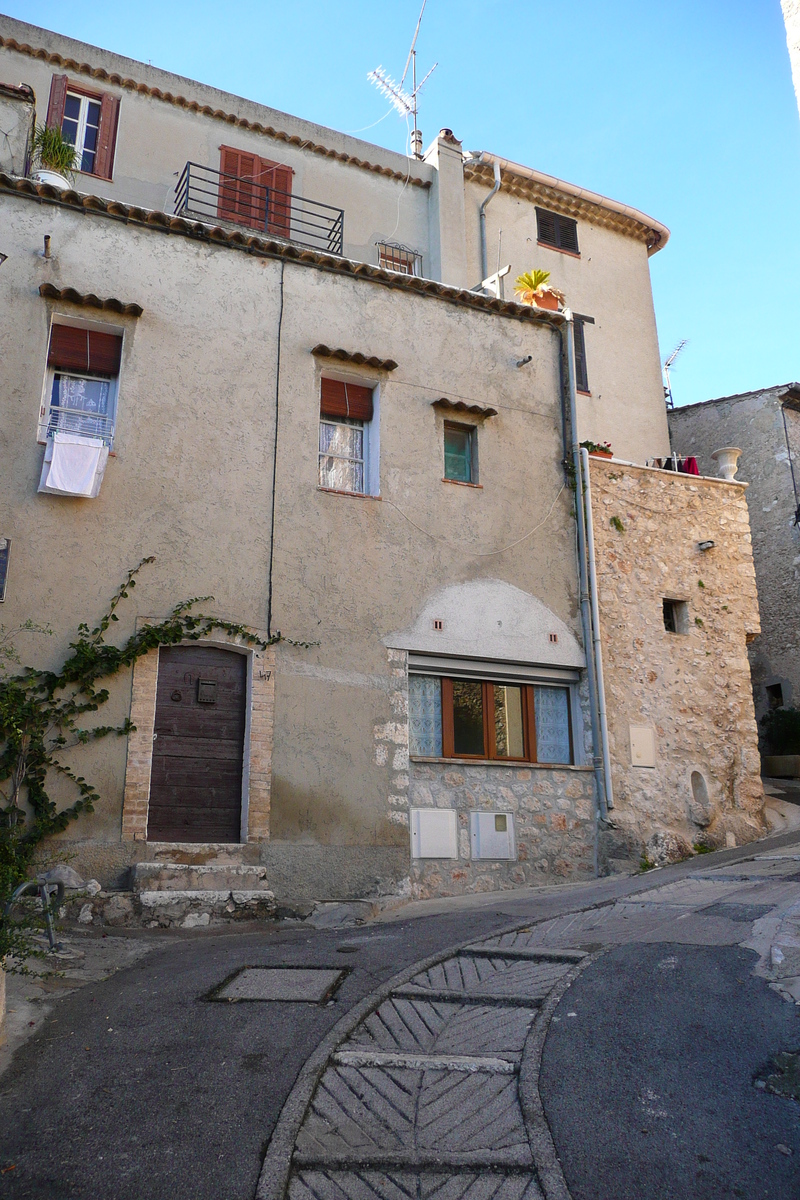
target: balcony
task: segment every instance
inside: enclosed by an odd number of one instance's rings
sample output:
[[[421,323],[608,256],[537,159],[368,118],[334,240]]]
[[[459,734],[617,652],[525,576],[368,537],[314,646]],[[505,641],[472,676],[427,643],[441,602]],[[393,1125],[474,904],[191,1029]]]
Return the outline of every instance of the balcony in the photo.
[[[241,177],[223,173],[188,161],[175,188],[175,214],[205,222],[230,222],[302,245],[321,252],[339,255],[343,253],[343,210]]]

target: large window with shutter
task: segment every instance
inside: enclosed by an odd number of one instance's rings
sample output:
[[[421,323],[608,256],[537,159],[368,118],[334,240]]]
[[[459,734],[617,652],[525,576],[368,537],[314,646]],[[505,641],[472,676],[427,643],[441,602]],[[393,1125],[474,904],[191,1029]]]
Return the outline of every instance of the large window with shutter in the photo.
[[[537,237],[540,244],[578,255],[579,251],[577,228],[577,222],[573,219],[557,213],[536,207],[537,225]]]
[[[293,171],[291,167],[231,147],[221,146],[221,153],[219,201],[218,214],[220,218],[289,238],[291,231],[291,200]]]
[[[378,495],[377,456],[377,433],[374,388],[324,377],[321,381],[319,439],[319,486],[324,489],[361,495]]]
[[[79,171],[106,179],[112,178],[120,99],[110,94],[87,89],[70,81],[66,75],[55,75],[52,80],[46,122],[48,127],[60,129],[65,139],[76,147]]]
[[[122,334],[62,324],[53,324],[49,343],[44,401],[40,410],[39,441],[51,440],[57,432],[99,439],[108,447],[112,445],[116,419],[118,383],[122,342]]]

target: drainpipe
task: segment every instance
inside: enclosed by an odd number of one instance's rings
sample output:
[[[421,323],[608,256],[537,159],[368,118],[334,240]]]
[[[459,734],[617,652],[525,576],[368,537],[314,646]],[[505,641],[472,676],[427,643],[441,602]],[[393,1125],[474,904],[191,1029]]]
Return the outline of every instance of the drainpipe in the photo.
[[[601,744],[602,750],[606,805],[607,809],[613,809],[614,805],[607,721],[599,614],[599,609],[593,525],[589,460],[588,451],[581,447],[581,462],[583,470],[588,556],[588,571],[594,639],[594,647]]]
[[[481,204],[479,209],[480,233],[481,275],[481,281],[488,278],[488,257],[486,239],[486,209],[501,187],[501,171],[500,164],[496,159],[493,164],[494,170],[494,186]]]
[[[586,655],[587,675],[589,694],[594,769],[599,810],[601,819],[607,819],[607,811],[600,722],[591,621],[590,594],[587,567],[587,553],[582,463],[577,428],[577,408],[573,330],[573,313],[567,309],[563,314],[562,334],[566,353],[567,371],[567,386],[576,494],[576,514],[578,545],[580,604],[584,646]]]

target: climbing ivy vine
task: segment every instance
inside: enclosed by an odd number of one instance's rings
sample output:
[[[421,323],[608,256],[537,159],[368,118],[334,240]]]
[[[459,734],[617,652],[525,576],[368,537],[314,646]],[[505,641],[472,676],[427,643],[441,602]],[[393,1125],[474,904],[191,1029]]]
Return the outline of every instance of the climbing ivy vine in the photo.
[[[143,625],[118,647],[105,639],[109,631],[118,620],[117,609],[128,598],[141,570],[155,560],[150,555],[129,571],[98,625],[92,629],[82,622],[59,671],[22,667],[10,634],[0,628],[0,965],[7,954],[18,955],[23,948],[18,930],[3,919],[3,910],[15,887],[27,877],[42,840],[64,829],[82,813],[91,813],[100,796],[95,786],[65,762],[64,755],[76,747],[110,736],[127,736],[136,728],[128,718],[120,725],[86,725],[86,719],[101,708],[110,697],[106,682],[156,647],[198,640],[217,630],[262,648],[281,640],[280,633],[263,642],[239,624],[193,610],[212,596],[190,598],[175,606],[165,621]],[[59,807],[49,792],[56,778],[66,780],[74,794],[73,802]],[[16,633],[50,633],[49,628],[27,621]]]

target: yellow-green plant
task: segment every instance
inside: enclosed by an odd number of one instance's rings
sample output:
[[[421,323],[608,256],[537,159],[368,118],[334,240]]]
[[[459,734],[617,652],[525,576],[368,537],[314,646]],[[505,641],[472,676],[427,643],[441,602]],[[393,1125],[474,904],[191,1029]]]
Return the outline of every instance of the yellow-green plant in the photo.
[[[71,179],[74,171],[79,167],[77,152],[74,145],[65,139],[60,129],[42,124],[35,127],[33,142],[33,154],[34,164],[38,167],[51,170]]]
[[[542,269],[534,269],[518,276],[515,282],[515,294],[519,299],[520,304],[535,305],[536,301],[535,296],[545,290],[549,291],[556,295],[562,303],[564,299],[563,293],[551,286],[547,286],[550,278],[550,272]]]

